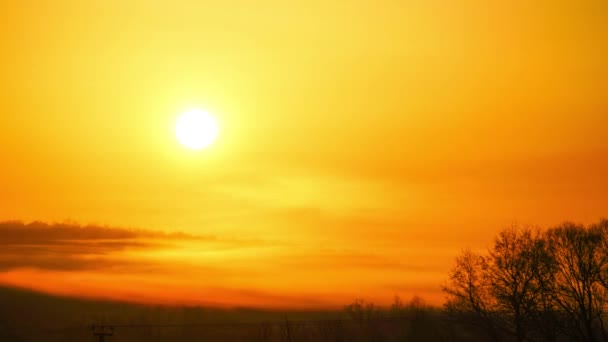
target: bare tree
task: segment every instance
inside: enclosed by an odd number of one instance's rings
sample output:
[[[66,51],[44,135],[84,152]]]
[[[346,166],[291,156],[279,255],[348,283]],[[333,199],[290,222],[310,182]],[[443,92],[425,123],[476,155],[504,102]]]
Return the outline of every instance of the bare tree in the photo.
[[[600,281],[604,288],[608,289],[608,225],[608,219],[601,219],[599,223],[591,225],[589,228],[589,230],[601,236],[601,245],[599,253],[599,260],[601,268],[600,273]]]
[[[599,341],[605,334],[602,321],[605,308],[606,288],[603,282],[602,272],[607,268],[607,262],[603,237],[599,229],[593,228],[587,229],[583,226],[570,223],[566,223],[548,231],[547,236],[549,251],[554,262],[554,278],[552,282],[551,293],[565,319],[566,324],[564,332],[572,338],[587,342]]]
[[[489,251],[488,266],[488,275],[491,293],[495,300],[496,309],[504,319],[503,328],[515,337],[518,342],[524,342],[538,326],[539,314],[542,310],[542,298],[546,283],[550,276],[550,269],[548,263],[548,256],[541,233],[528,228],[519,229],[515,227],[511,227],[500,232],[495,241],[493,248]]]
[[[601,247],[599,255],[600,273],[600,281],[603,287],[605,292],[608,297],[608,219],[601,219],[600,222],[591,226],[590,229],[601,235]],[[605,325],[605,321],[608,313],[608,308],[604,308],[602,318],[601,316],[600,322],[601,330],[604,341],[608,341],[608,336]]]
[[[463,324],[470,324],[482,329],[491,339],[498,342],[502,340],[498,322],[498,316],[496,310],[496,303],[495,299],[492,295],[488,273],[488,260],[483,256],[476,254],[469,250],[464,250],[461,255],[457,257],[455,266],[450,273],[448,282],[443,289],[448,298],[445,307],[449,317]]]
[[[500,232],[488,254],[483,256],[467,251],[457,258],[455,266],[444,289],[448,296],[446,311],[450,316],[483,327],[492,339],[513,338],[519,342],[536,340],[557,341],[560,335],[583,342],[608,341],[608,337],[604,323],[608,309],[608,220],[602,220],[597,224],[587,227],[570,223],[565,223],[542,234],[539,230],[510,228]]]

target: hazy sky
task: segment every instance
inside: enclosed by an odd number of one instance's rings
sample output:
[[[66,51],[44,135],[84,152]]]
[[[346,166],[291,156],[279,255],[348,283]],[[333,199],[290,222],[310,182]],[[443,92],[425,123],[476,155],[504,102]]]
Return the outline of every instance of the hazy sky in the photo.
[[[120,249],[121,259],[157,258],[167,264],[198,263],[196,277],[188,279],[183,267],[140,270],[142,279],[158,279],[149,288],[162,287],[163,275],[172,274],[182,294],[204,283],[209,288],[238,291],[253,289],[277,295],[307,294],[321,302],[341,291],[382,301],[396,294],[423,294],[435,299],[455,255],[464,247],[482,248],[490,244],[497,230],[513,223],[547,226],[566,220],[588,223],[608,214],[608,1],[176,1],[53,1],[4,1],[0,7],[0,156],[0,220],[71,221],[177,232],[239,242],[236,251],[217,254],[212,261],[199,253],[216,247],[189,241],[188,247],[142,252]],[[179,114],[190,107],[211,111],[220,124],[220,135],[213,147],[197,152],[184,149],[174,138],[174,124]],[[103,293],[106,284],[138,281],[119,277],[110,271],[42,269],[32,264],[0,272],[0,281],[31,285],[44,274],[66,292],[71,273],[101,285],[92,292]],[[269,303],[254,296],[243,299],[245,304]],[[230,280],[217,274],[223,267],[230,270]],[[209,263],[216,271],[204,273]]]

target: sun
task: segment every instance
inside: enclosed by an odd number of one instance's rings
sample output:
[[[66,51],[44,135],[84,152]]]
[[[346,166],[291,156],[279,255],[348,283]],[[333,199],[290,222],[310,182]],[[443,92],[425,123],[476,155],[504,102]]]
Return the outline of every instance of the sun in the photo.
[[[175,132],[177,138],[180,143],[187,148],[195,150],[199,150],[207,147],[213,143],[216,139],[219,131],[215,118],[207,112],[202,110],[195,109],[187,111],[180,115],[176,123]]]

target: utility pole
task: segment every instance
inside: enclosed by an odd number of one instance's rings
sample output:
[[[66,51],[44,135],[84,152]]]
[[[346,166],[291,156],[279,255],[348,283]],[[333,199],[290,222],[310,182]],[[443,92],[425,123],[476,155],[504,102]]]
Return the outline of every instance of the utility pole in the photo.
[[[285,324],[286,336],[287,342],[291,342],[292,340],[291,335],[291,331],[288,319],[286,317],[285,319]]]
[[[105,342],[105,337],[108,336],[113,336],[113,334],[114,330],[112,326],[103,326],[105,325],[97,326],[93,325],[92,327],[93,335],[97,337],[99,342]]]

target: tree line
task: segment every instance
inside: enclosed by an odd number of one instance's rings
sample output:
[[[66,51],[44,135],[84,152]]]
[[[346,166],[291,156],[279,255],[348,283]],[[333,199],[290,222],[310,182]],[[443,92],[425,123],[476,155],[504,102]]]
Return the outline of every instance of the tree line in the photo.
[[[547,230],[517,227],[512,227],[502,230],[486,253],[477,253],[467,249],[459,255],[443,289],[447,296],[445,312],[447,318],[484,336],[486,340],[497,341],[579,341],[583,342],[608,341],[606,316],[608,308],[608,221],[604,219],[588,226],[572,223],[565,223]]]

